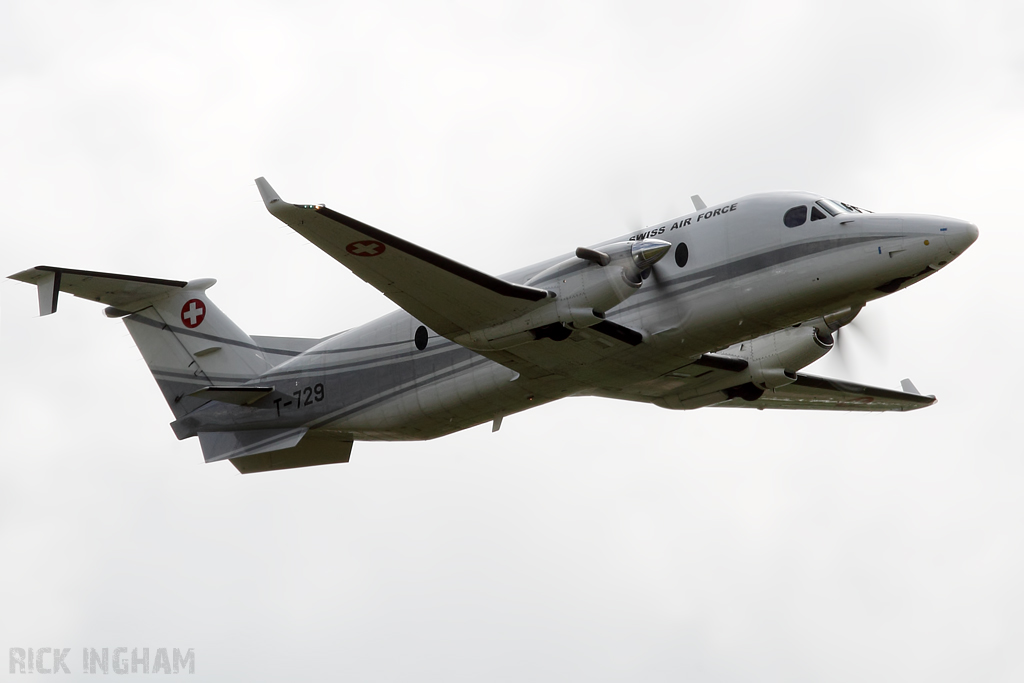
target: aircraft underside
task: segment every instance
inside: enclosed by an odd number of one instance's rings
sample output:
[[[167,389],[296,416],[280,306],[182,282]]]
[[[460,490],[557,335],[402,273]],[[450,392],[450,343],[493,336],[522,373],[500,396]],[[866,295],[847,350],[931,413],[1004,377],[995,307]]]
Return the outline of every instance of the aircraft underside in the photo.
[[[835,331],[852,321],[866,303],[900,290],[940,270],[977,239],[977,227],[954,219],[869,212],[804,193],[754,195],[657,226],[636,235],[614,239],[495,278],[319,205],[288,205],[260,178],[257,183],[269,211],[404,309],[363,326],[322,340],[248,336],[211,302],[206,292],[215,280],[177,281],[41,266],[11,276],[38,286],[41,315],[55,312],[60,291],[107,304],[107,316],[123,318],[176,418],[171,426],[178,438],[199,437],[206,461],[230,460],[242,473],[348,461],[353,440],[426,440],[486,422],[498,427],[505,416],[564,397],[586,395],[644,402],[679,411],[709,406],[803,410],[906,411],[934,404],[905,379],[900,391],[805,375],[799,371],[831,350]]]

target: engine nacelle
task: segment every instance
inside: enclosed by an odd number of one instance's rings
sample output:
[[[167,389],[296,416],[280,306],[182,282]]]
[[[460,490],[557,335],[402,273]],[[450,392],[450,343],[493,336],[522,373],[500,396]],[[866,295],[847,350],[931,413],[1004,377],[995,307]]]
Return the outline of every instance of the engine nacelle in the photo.
[[[553,295],[549,303],[516,319],[459,337],[455,341],[470,348],[483,349],[507,348],[538,339],[549,338],[557,341],[567,338],[572,330],[590,327],[604,320],[605,312],[632,296],[643,284],[641,273],[667,253],[672,244],[659,240],[644,240],[637,242],[620,242],[604,246],[600,251],[584,248],[577,249],[577,256],[550,267],[527,280],[524,284],[549,291]]]
[[[747,361],[752,383],[762,389],[771,389],[789,384],[796,380],[796,372],[825,355],[834,345],[834,340],[828,329],[822,326],[821,330],[812,326],[802,325],[768,334],[726,349],[722,354],[741,358]]]
[[[582,248],[577,251],[578,256],[555,265],[530,278],[525,284],[555,292],[560,321],[575,327],[588,327],[599,322],[603,313],[622,302],[636,292],[642,285],[641,270],[632,256],[639,243],[635,242],[624,242],[607,245],[600,252]]]
[[[661,407],[676,410],[689,410],[737,399],[756,401],[768,391],[791,384],[797,380],[797,371],[825,355],[834,345],[835,341],[825,321],[820,320],[785,329],[728,347],[714,355],[736,358],[746,361],[747,367],[710,384],[706,383],[689,390],[683,390],[676,394],[663,396],[653,402]]]

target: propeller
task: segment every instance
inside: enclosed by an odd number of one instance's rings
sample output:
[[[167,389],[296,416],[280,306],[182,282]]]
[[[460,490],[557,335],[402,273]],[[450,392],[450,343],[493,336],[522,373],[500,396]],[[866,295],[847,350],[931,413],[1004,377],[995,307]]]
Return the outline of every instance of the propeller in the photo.
[[[849,375],[852,369],[852,363],[858,356],[863,357],[862,350],[867,348],[874,357],[880,360],[884,359],[884,348],[880,341],[884,336],[878,327],[877,322],[872,322],[873,316],[859,316],[861,309],[857,309],[849,319],[838,321],[840,326],[833,330],[834,346],[830,356],[834,356],[836,361],[845,373]]]
[[[642,280],[647,280],[649,277],[655,285],[660,285],[662,276],[660,273],[658,262],[656,262],[641,272],[641,276]],[[665,251],[668,253],[669,249]]]
[[[640,274],[641,280],[645,281],[651,278],[654,284],[660,284],[659,270],[656,263],[670,250],[669,249],[659,250],[658,255],[650,262],[644,265],[638,260],[638,264],[642,268]],[[640,234],[646,232],[650,226],[647,226],[638,214],[634,214],[626,223],[630,226],[630,229],[633,234]],[[669,206],[661,215],[673,216],[679,214],[675,206]],[[661,244],[664,241],[652,236],[645,241]]]

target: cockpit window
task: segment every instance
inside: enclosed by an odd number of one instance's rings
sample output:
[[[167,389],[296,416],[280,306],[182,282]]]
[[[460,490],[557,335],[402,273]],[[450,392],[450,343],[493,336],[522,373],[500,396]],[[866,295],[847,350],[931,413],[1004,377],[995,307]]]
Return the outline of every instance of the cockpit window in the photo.
[[[820,220],[827,218],[826,214],[816,205],[811,207],[811,222],[815,221]]]
[[[802,205],[789,209],[784,215],[784,222],[785,226],[791,228],[799,226],[805,223],[807,219],[807,207]]]
[[[815,203],[822,208],[832,216],[835,216],[841,213],[851,213],[851,211],[843,206],[839,203],[828,199],[821,199]]]
[[[843,213],[871,213],[870,211],[844,202],[839,202],[828,199],[821,199],[816,202],[818,206],[822,207],[826,211],[833,216]],[[812,215],[812,220],[814,219]]]

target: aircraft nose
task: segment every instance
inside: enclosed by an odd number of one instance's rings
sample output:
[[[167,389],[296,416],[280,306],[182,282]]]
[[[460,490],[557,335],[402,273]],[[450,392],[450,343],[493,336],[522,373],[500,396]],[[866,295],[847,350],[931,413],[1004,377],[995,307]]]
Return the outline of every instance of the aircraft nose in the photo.
[[[968,223],[966,230],[966,234],[969,241],[968,246],[976,241],[979,235],[979,231],[977,226],[972,223]]]
[[[978,227],[975,224],[967,222],[959,222],[947,232],[946,238],[949,248],[956,254],[960,254],[973,244],[978,239],[979,233]]]

